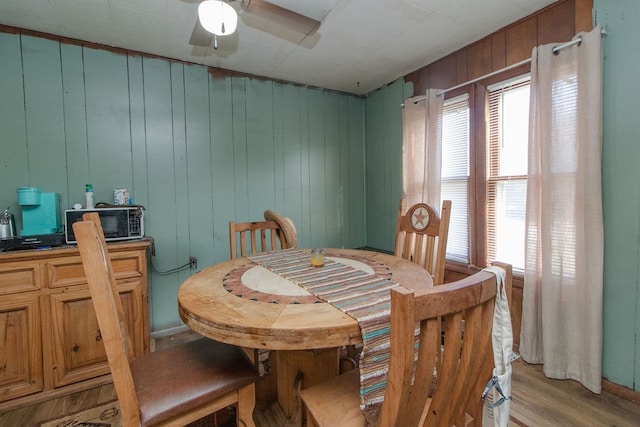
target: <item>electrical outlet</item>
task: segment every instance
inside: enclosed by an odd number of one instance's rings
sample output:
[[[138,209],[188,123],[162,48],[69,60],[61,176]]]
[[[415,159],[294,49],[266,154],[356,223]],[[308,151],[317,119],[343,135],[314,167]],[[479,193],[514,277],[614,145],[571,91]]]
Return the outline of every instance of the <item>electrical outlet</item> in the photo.
[[[191,269],[197,269],[197,258],[192,256],[189,258],[190,268]]]

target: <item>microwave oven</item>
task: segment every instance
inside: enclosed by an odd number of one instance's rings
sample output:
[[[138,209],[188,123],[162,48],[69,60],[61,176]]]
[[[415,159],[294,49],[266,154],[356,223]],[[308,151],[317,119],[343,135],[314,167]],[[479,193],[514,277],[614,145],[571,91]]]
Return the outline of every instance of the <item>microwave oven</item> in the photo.
[[[65,234],[66,242],[70,244],[76,243],[72,225],[76,222],[81,221],[84,214],[90,212],[94,212],[98,213],[106,241],[115,241],[137,239],[144,237],[144,217],[142,207],[137,206],[127,207],[122,207],[87,209],[74,209],[65,211]]]

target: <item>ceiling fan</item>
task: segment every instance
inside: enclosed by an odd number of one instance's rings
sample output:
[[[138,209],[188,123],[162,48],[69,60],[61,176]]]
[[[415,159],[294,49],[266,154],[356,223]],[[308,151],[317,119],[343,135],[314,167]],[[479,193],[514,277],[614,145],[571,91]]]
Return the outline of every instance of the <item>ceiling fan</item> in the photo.
[[[308,17],[265,0],[223,0],[235,9],[239,17],[245,25],[255,28],[295,43],[299,44],[307,37],[315,32],[320,25],[320,21]],[[197,18],[189,42],[193,46],[210,46],[214,42],[214,49],[217,49],[217,36],[206,30],[203,26],[199,18]]]

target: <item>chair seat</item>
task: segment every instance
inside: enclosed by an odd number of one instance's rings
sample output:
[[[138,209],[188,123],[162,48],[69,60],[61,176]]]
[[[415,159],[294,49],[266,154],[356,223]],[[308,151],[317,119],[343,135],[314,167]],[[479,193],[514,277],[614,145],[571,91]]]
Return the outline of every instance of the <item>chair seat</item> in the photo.
[[[239,388],[255,382],[259,377],[257,370],[240,348],[208,339],[203,338],[177,346],[154,352],[134,360],[131,364],[131,369],[139,402],[142,425],[153,425],[171,418],[179,413],[188,412],[228,393],[236,392]]]
[[[300,394],[309,413],[313,415],[315,423],[320,427],[365,427],[365,419],[360,408],[360,382],[359,369],[354,369],[346,373],[300,391]]]

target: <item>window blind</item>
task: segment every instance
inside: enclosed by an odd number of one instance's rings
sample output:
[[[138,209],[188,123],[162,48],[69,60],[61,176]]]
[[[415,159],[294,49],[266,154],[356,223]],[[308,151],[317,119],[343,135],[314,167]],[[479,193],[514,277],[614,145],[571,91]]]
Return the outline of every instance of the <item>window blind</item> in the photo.
[[[508,82],[489,88],[489,111],[487,171],[487,263],[498,259],[512,264],[515,269],[524,269],[524,250],[527,173],[527,162],[529,102],[529,77]]]
[[[441,200],[452,200],[450,225],[447,246],[447,258],[460,262],[469,263],[469,134],[469,94],[465,94],[445,101],[443,108],[442,149],[441,192]]]

